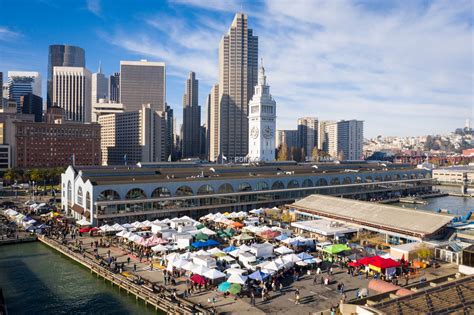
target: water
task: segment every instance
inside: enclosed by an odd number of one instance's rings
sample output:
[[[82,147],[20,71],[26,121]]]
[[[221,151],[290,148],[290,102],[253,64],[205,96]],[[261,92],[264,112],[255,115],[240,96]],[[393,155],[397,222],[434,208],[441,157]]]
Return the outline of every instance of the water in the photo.
[[[140,301],[136,301],[135,297],[119,291],[117,287],[93,275],[86,269],[50,248],[38,242],[24,244],[0,246],[0,284],[6,301],[9,314],[143,314],[156,314],[153,309],[147,307]]]
[[[451,214],[458,215],[462,215],[469,211],[474,211],[474,198],[467,198],[452,196],[444,196],[446,197],[429,198],[425,199],[428,203],[427,205],[417,204],[395,203],[392,205],[403,206],[409,208],[413,208],[436,211],[440,209],[448,209]]]

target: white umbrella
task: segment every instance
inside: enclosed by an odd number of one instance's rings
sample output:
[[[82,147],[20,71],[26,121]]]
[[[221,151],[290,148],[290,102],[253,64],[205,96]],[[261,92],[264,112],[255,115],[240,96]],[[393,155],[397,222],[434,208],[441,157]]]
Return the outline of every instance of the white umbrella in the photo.
[[[169,249],[165,246],[161,244],[159,244],[151,248],[152,251],[157,252],[163,252],[168,250]]]
[[[236,274],[241,275],[246,272],[246,270],[237,268],[228,268],[230,269],[226,269],[224,272],[228,274]]]
[[[303,261],[299,261],[295,263],[297,264],[296,265],[302,266],[306,266],[309,264]]]
[[[206,272],[210,271],[210,269],[204,266],[200,265],[195,265],[195,267],[190,270],[192,272],[200,275],[204,275]]]
[[[133,241],[139,240],[141,237],[139,235],[132,233],[131,234],[128,238],[128,240]]]
[[[232,283],[243,284],[241,285],[245,284],[246,280],[247,280],[247,276],[240,275],[235,273],[234,273],[230,275],[230,276],[227,280],[227,282]]]
[[[210,270],[203,274],[203,276],[207,278],[212,280],[215,279],[222,278],[226,276],[226,274],[219,271],[215,269],[210,269]]]

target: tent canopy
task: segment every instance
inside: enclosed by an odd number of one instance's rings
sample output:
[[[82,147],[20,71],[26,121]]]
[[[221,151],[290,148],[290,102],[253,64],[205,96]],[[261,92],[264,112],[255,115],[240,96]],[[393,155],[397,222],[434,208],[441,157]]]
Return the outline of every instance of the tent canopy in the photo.
[[[258,270],[253,273],[249,275],[249,278],[255,280],[262,281],[268,277],[269,275],[259,270]]]
[[[324,247],[323,251],[327,253],[333,254],[337,254],[347,250],[350,250],[351,248],[344,244],[335,244],[328,246]]]

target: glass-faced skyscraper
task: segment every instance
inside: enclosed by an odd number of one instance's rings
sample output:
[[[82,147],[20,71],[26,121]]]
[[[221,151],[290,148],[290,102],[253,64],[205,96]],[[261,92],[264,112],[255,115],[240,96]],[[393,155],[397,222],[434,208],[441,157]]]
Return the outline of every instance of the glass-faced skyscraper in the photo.
[[[53,94],[53,67],[85,67],[85,54],[84,49],[76,46],[64,45],[49,45],[48,64],[48,68],[47,91],[47,106],[48,108],[52,106]]]
[[[183,97],[183,127],[182,150],[182,157],[186,158],[197,157],[199,156],[201,150],[200,145],[200,126],[201,116],[200,114],[201,108],[198,104],[198,81],[195,76],[195,72],[190,72],[186,81],[185,90]]]
[[[226,35],[222,37],[219,49],[219,79],[218,134],[214,134],[211,127],[211,142],[216,136],[219,149],[219,155],[225,160],[229,162],[239,160],[246,157],[248,153],[248,138],[249,134],[248,125],[248,104],[253,95],[254,86],[257,84],[258,70],[258,37],[253,35],[253,30],[248,28],[248,22],[247,15],[242,13],[237,13]]]

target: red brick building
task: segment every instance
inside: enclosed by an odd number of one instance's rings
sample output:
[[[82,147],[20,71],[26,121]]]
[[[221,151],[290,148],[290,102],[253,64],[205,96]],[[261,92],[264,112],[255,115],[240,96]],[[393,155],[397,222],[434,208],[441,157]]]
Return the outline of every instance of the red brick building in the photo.
[[[100,134],[100,125],[95,123],[91,124],[75,123],[60,120],[55,122],[50,121],[41,123],[19,121],[15,123],[15,138],[16,146],[13,158],[16,166],[22,168],[45,167],[61,167],[73,164],[73,155],[76,165],[100,165],[101,161]]]

